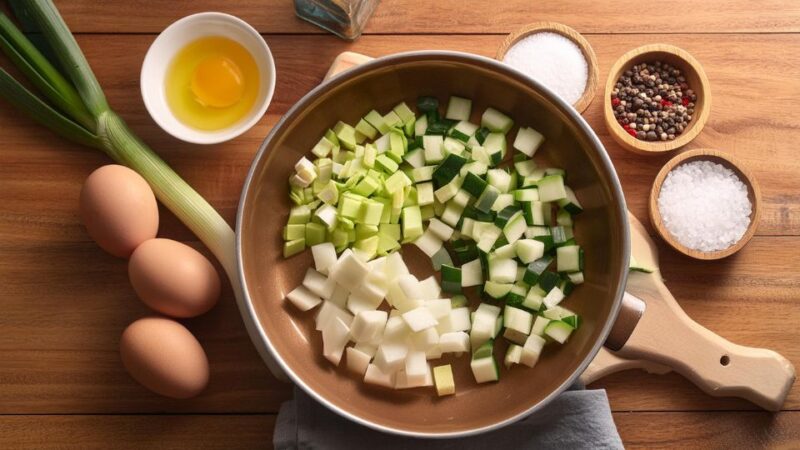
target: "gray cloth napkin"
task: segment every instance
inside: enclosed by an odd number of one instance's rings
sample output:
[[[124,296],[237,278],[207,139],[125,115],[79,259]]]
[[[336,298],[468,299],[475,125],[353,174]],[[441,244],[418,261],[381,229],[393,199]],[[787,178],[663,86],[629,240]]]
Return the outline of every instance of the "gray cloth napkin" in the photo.
[[[395,450],[408,449],[419,450],[434,449],[441,450],[456,449],[460,450],[483,449],[624,449],[613,420],[605,390],[571,390],[563,393],[540,411],[501,429],[471,437],[451,439],[423,439],[404,437],[382,433],[344,419],[317,402],[300,389],[295,387],[295,398],[282,404],[276,423],[273,442],[276,449],[323,449],[328,450],[376,449]]]

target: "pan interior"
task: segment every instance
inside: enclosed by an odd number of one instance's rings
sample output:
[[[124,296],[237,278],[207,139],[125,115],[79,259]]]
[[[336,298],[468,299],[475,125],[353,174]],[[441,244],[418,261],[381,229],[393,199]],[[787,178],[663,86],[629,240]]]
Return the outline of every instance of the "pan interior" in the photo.
[[[614,173],[605,160],[604,151],[584,124],[522,75],[490,62],[453,54],[417,54],[380,61],[333,79],[327,86],[302,99],[269,138],[254,165],[240,207],[240,257],[246,289],[261,328],[286,367],[305,388],[334,408],[367,424],[404,433],[435,435],[472,432],[512,419],[548,399],[572,382],[596,352],[618,307],[618,295],[624,279],[627,244],[623,219],[624,205]],[[444,103],[451,94],[473,99],[473,122],[478,123],[485,107],[494,107],[508,114],[519,125],[531,126],[543,133],[547,140],[537,155],[564,169],[585,210],[576,220],[575,236],[585,249],[585,282],[570,295],[564,305],[580,314],[584,322],[564,346],[547,346],[535,368],[501,368],[500,382],[476,385],[469,368],[469,356],[446,356],[431,365],[453,364],[457,395],[438,398],[433,387],[398,391],[367,385],[347,371],[344,362],[337,369],[322,357],[321,334],[314,330],[314,310],[303,314],[283,300],[285,294],[298,285],[313,262],[309,251],[288,259],[283,259],[281,234],[290,206],[287,181],[297,160],[308,153],[322,134],[339,120],[354,124],[371,109],[385,112],[403,100],[411,106],[420,95],[433,95]],[[402,249],[406,261],[418,277],[434,273],[426,256],[408,244]],[[502,367],[505,344],[495,349],[495,357]],[[471,292],[473,309],[479,298]]]

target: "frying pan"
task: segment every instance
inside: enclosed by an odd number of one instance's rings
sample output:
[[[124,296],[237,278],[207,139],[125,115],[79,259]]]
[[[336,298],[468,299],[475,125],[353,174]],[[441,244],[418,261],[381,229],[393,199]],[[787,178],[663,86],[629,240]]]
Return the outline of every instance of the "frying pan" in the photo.
[[[464,436],[501,427],[543,407],[578,378],[604,343],[612,349],[619,349],[629,337],[644,309],[644,303],[624,291],[627,274],[630,240],[624,197],[616,173],[600,141],[581,116],[549,90],[528,77],[491,59],[459,52],[425,51],[399,54],[381,58],[356,67],[312,90],[288,111],[264,141],[250,169],[239,206],[236,235],[237,258],[245,294],[244,320],[258,349],[266,349],[296,384],[332,410],[357,422],[379,430],[418,437],[443,437]],[[436,364],[453,364],[457,395],[438,399],[431,388],[397,391],[369,385],[348,373],[343,364],[336,368],[323,358],[321,336],[314,329],[313,312],[300,313],[283,300],[285,294],[300,283],[307,268],[314,264],[309,251],[284,260],[280,235],[290,207],[287,180],[298,158],[307,155],[320,136],[338,120],[354,123],[372,108],[384,112],[403,100],[412,106],[420,95],[433,95],[443,100],[453,94],[473,99],[473,123],[487,106],[494,107],[508,114],[516,123],[534,127],[548,138],[540,152],[551,164],[564,168],[584,210],[576,221],[575,236],[585,250],[585,280],[564,303],[582,316],[583,323],[564,346],[547,347],[534,369],[501,370],[500,383],[476,384],[471,376],[468,356],[442,358]],[[412,246],[404,246],[403,255],[412,272],[421,277],[432,273],[430,260]],[[505,351],[496,348],[496,358]],[[472,295],[473,308],[478,300]]]

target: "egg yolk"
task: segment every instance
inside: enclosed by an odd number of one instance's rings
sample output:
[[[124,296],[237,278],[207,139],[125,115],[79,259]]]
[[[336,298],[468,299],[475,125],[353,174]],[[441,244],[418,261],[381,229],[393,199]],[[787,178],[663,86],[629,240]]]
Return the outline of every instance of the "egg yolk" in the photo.
[[[202,60],[195,69],[191,81],[191,89],[197,101],[205,106],[220,108],[228,107],[236,103],[242,98],[245,89],[244,78],[241,70],[235,62],[223,56],[209,56]]]

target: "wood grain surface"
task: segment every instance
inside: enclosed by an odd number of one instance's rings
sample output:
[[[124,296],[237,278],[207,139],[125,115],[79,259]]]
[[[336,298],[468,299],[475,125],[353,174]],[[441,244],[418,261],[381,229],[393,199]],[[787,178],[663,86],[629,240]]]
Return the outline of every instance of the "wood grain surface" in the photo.
[[[705,327],[739,344],[772,348],[800,366],[800,274],[800,163],[796,155],[800,138],[800,119],[795,113],[800,91],[800,3],[780,1],[674,1],[658,20],[644,20],[629,11],[629,2],[538,1],[470,2],[469,9],[454,0],[420,3],[413,0],[386,0],[381,4],[364,37],[353,43],[341,41],[295,18],[290,2],[200,0],[171,2],[66,0],[57,2],[91,62],[111,102],[132,127],[232,223],[240,191],[249,163],[266,133],[292,104],[321,81],[335,55],[347,49],[375,56],[416,49],[452,49],[493,56],[506,33],[526,23],[543,20],[560,21],[585,34],[597,54],[601,81],[616,58],[638,45],[661,42],[676,45],[692,53],[706,68],[714,98],[710,119],[700,136],[686,148],[709,147],[732,153],[752,170],[762,189],[762,217],[755,237],[738,254],[721,261],[694,261],[660,242],[661,266],[667,285],[686,312]],[[197,399],[181,402],[159,398],[134,383],[122,369],[117,350],[119,334],[129,322],[148,313],[128,284],[125,262],[105,254],[90,241],[78,221],[77,200],[82,181],[96,167],[109,161],[104,155],[66,143],[0,103],[0,448],[192,448],[269,448],[274,418],[280,403],[291,396],[291,386],[275,381],[260,361],[247,336],[228,288],[213,312],[186,323],[208,351],[212,372],[210,388]],[[275,98],[265,118],[244,136],[225,144],[205,148],[179,142],[159,129],[146,114],[139,94],[138,75],[145,52],[159,30],[181,16],[201,10],[221,10],[241,16],[262,31],[275,56],[278,74]],[[632,371],[613,375],[591,386],[607,389],[621,435],[629,448],[667,448],[800,447],[800,388],[794,387],[781,414],[762,413],[744,400],[711,398],[674,373],[661,376]],[[644,157],[624,151],[610,139],[602,123],[601,102],[595,100],[584,115],[606,145],[621,178],[630,210],[648,227],[647,198],[655,174],[670,156]],[[172,215],[162,210],[160,235],[186,241],[208,254]]]

